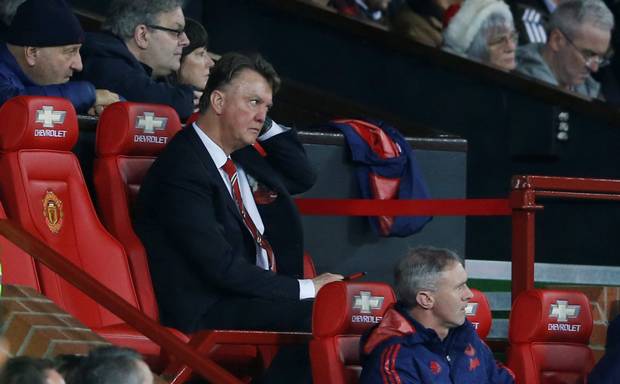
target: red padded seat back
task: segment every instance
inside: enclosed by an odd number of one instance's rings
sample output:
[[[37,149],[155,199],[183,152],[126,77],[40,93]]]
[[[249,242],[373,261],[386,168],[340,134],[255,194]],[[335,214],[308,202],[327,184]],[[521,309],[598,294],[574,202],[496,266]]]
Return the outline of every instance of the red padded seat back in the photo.
[[[365,282],[336,282],[327,285],[320,290],[316,298],[313,311],[313,339],[310,343],[310,351],[313,379],[314,383],[329,383],[333,384],[356,383],[361,372],[359,352],[359,344],[360,336],[371,327],[380,322],[385,312],[397,300],[391,286],[383,283]]]
[[[589,300],[583,293],[574,291],[544,290],[534,289],[520,294],[514,302],[509,323],[509,347],[507,365],[515,372],[517,382],[532,384],[570,384],[585,383],[587,375],[594,365],[593,355],[588,345],[593,323]]]
[[[486,297],[483,293],[476,289],[471,289],[473,296],[469,302],[466,309],[466,317],[474,326],[480,338],[484,339],[488,336],[492,322],[492,316],[490,306]]]
[[[19,285],[31,287],[40,292],[40,287],[34,260],[31,256],[19,248],[2,235],[0,235],[0,263],[2,267],[2,284]],[[7,217],[1,202],[0,203],[0,219],[6,219]]]
[[[6,102],[0,110],[0,193],[9,217],[21,224],[24,229],[40,239],[77,266],[114,291],[134,306],[138,305],[123,249],[118,242],[107,233],[97,218],[77,159],[70,151],[77,141],[78,129],[75,111],[71,103],[63,98],[19,96]],[[97,328],[119,323],[119,319],[59,276],[41,264],[36,263],[43,293],[91,328]]]
[[[145,249],[133,229],[131,217],[132,208],[145,175],[157,156],[169,141],[181,128],[181,124],[175,111],[170,107],[162,105],[121,102],[107,107],[99,119],[96,140],[96,158],[94,168],[94,182],[96,190],[97,204],[103,223],[110,233],[120,241],[127,254],[133,279],[142,311],[154,319],[158,319],[158,312],[147,260]]]

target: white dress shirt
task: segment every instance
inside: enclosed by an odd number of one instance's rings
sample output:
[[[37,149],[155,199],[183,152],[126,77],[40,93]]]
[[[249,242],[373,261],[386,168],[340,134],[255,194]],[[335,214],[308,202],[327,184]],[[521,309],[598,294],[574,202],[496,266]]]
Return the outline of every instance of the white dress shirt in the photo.
[[[264,225],[257,208],[247,175],[239,164],[235,163],[239,186],[244,206],[250,217],[261,235],[264,233]],[[228,158],[224,151],[201,130],[195,122],[192,126],[207,150],[219,171],[221,177],[228,190],[229,194],[233,197],[232,186],[227,174],[222,168]],[[315,290],[314,283],[309,279],[299,279],[300,296],[300,300],[315,297]],[[256,248],[256,265],[261,268],[267,270],[269,269],[268,257],[265,249],[255,244]],[[264,134],[257,139],[260,141],[265,140],[285,131],[291,128],[283,127],[273,122],[272,127]],[[277,254],[276,257],[276,266],[277,264]]]

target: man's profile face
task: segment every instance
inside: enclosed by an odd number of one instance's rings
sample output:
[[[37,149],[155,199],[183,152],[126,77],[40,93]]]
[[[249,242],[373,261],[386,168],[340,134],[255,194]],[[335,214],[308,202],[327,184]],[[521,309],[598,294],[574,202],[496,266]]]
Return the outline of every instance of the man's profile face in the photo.
[[[263,125],[268,111],[272,105],[272,88],[265,78],[254,70],[244,69],[236,75],[230,83],[222,90],[224,97],[221,119],[224,130],[223,145],[230,149],[235,150],[254,143],[258,136]]]
[[[559,68],[558,79],[561,84],[572,86],[583,84],[590,73],[598,71],[598,63],[587,63],[587,58],[594,55],[600,57],[604,57],[608,50],[611,36],[610,32],[602,30],[590,24],[583,24],[575,33],[572,37],[564,35],[564,44],[558,52],[558,56],[559,62],[564,64]]]
[[[55,47],[46,47],[28,48],[36,50],[36,62],[31,71],[30,76],[33,81],[39,85],[43,85],[60,84],[68,82],[75,71],[82,71],[82,62],[79,52],[81,44],[70,45]]]
[[[180,66],[180,60],[183,48],[190,43],[185,33],[178,34],[171,31],[149,28],[149,42],[144,62],[152,68],[154,77],[166,76],[178,70]],[[182,9],[180,7],[172,11],[159,14],[157,18],[157,26],[179,31],[185,29],[185,21]]]
[[[467,284],[467,274],[461,263],[455,262],[442,271],[437,281],[437,289],[433,293],[435,301],[432,310],[439,326],[449,329],[462,325],[465,320],[467,304],[473,295]]]

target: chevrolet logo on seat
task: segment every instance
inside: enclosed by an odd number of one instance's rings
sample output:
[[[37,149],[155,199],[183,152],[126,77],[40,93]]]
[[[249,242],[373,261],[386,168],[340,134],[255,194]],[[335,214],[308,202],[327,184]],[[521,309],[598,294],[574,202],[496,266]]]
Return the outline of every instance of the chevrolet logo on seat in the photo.
[[[43,128],[53,128],[55,124],[63,124],[66,116],[66,111],[54,111],[53,106],[42,106],[42,109],[36,111],[36,123],[42,123]]]
[[[135,125],[136,129],[141,129],[146,134],[154,134],[156,130],[165,130],[167,123],[168,117],[158,117],[152,112],[144,112],[144,116],[137,116]]]
[[[469,302],[466,307],[465,310],[465,315],[468,316],[475,316],[477,312],[478,303],[470,302]]]
[[[371,292],[367,291],[360,291],[360,296],[354,296],[354,300],[353,309],[359,309],[361,314],[369,314],[373,312],[370,310],[376,310],[381,309],[384,299],[384,297],[380,296],[372,296]]]
[[[580,305],[571,305],[565,300],[557,300],[555,304],[551,304],[550,308],[549,317],[552,318],[557,318],[557,322],[566,322],[570,319],[575,318],[579,315],[580,311]]]

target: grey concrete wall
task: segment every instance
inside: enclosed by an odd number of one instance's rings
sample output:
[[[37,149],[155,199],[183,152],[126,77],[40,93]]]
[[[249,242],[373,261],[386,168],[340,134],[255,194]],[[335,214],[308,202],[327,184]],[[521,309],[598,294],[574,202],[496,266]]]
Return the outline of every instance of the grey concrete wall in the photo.
[[[408,248],[420,245],[431,245],[450,248],[464,256],[465,244],[465,217],[435,217],[420,233],[404,238],[380,238],[373,233],[366,217],[345,217],[303,216],[306,249],[311,254],[319,272],[336,272],[346,274],[362,271],[369,273],[366,279],[391,283],[393,266],[406,252]],[[318,198],[358,198],[359,194],[354,172],[354,167],[349,158],[349,150],[339,145],[306,144],[305,147],[319,175],[318,181],[310,191],[297,197]],[[466,152],[453,151],[413,149],[431,193],[431,198],[464,198],[466,193]]]

